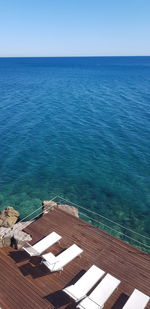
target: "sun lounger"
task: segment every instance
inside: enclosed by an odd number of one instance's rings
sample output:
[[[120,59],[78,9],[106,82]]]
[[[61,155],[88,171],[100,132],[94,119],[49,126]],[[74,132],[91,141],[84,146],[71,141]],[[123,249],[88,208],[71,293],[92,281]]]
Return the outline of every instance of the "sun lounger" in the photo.
[[[42,254],[43,259],[42,263],[52,272],[56,271],[60,271],[63,270],[63,267],[70,262],[75,258],[80,255],[84,251],[80,248],[75,244],[74,244],[67,249],[61,253],[56,257],[51,253],[50,253],[43,255]]]
[[[37,256],[41,255],[44,251],[54,244],[59,241],[62,237],[55,232],[53,232],[48,235],[32,246],[28,244],[30,246],[26,247],[23,247],[24,250],[31,256]]]
[[[148,303],[150,299],[150,297],[136,289],[135,289],[124,306],[122,309],[144,309]]]
[[[84,298],[86,295],[91,289],[102,277],[105,273],[104,271],[97,267],[98,266],[93,265],[75,284],[69,286],[62,290],[67,294],[76,302],[77,302]]]
[[[109,274],[107,274],[104,278],[93,291],[90,295],[81,301],[77,306],[77,308],[82,309],[99,309],[103,308],[105,303],[115,290],[118,286],[120,284],[120,280],[117,279]]]

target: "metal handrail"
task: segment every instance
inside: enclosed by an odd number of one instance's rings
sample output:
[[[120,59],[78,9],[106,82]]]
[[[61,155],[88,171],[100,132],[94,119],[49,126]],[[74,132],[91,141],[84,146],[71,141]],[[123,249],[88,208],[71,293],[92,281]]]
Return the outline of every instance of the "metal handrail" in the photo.
[[[80,211],[80,208],[87,212],[88,212],[93,215],[95,215],[110,222],[114,224],[120,228],[122,228],[129,232],[134,233],[134,234],[143,238],[146,240],[150,240],[150,238],[134,231],[126,227],[107,218],[100,214],[85,208],[86,207],[81,206],[66,199],[58,195],[56,196],[49,201],[54,201],[57,203],[61,203],[57,201],[56,202],[56,198],[58,200],[59,199],[68,203],[79,208],[79,213],[89,219],[98,224],[100,224],[109,229],[119,234],[124,236],[133,241],[149,249],[150,247],[150,246],[146,244],[141,242],[142,241],[137,240],[130,236],[109,226],[110,225],[105,224],[100,221],[95,219]],[[39,210],[41,210],[41,207],[39,207],[30,214],[20,220],[19,222],[22,222],[29,217],[30,217],[34,214]],[[43,213],[43,209],[41,212],[36,215],[32,218],[32,221],[42,214]],[[7,229],[7,233],[2,236],[2,237],[8,233],[11,229],[11,227],[8,231]],[[50,208],[54,206],[49,206]]]
[[[40,207],[38,208],[31,213],[26,216],[20,220],[19,219],[19,223],[22,222],[36,212],[42,208]],[[7,233],[13,228],[8,228],[6,234],[2,235],[0,235],[2,240],[3,236],[7,235]],[[38,212],[38,215],[35,216],[31,219],[33,220],[37,218],[37,216],[41,215],[43,212],[42,210],[39,214]],[[4,232],[5,234],[5,229],[4,229],[0,232],[3,233]],[[58,196],[55,196],[55,197],[50,200],[52,201]]]
[[[149,240],[150,242],[150,238],[137,232],[130,229],[112,220],[111,220],[108,218],[102,215],[100,215],[100,214],[85,208],[85,207],[79,205],[68,200],[63,198],[64,197],[58,196],[56,196],[63,200],[76,206],[79,208],[83,209],[88,212],[100,217],[120,227],[139,236]]]
[[[148,245],[141,242],[127,235],[120,231],[118,231],[113,228],[112,228],[105,224],[99,221],[97,221],[97,220],[90,217],[83,213],[79,213],[82,215],[95,222],[99,224],[101,224],[105,227],[109,228],[109,229],[118,233],[121,235],[122,235],[134,241],[143,246],[148,247],[146,248],[150,249],[150,245],[149,247]]]

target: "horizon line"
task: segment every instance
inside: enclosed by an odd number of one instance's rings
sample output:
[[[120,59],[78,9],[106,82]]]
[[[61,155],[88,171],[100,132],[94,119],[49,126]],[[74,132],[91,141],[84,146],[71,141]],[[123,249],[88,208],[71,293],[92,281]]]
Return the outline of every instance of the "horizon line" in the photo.
[[[117,57],[150,57],[150,55],[105,55],[105,56],[103,55],[99,56],[98,54],[97,56],[91,55],[87,56],[89,55],[79,56],[75,55],[73,56],[0,56],[0,58],[102,58]]]

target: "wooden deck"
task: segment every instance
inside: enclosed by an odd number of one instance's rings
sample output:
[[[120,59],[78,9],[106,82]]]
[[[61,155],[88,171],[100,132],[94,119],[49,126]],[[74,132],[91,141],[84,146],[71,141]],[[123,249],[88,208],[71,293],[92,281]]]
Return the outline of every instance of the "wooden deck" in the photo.
[[[41,309],[52,308],[71,309],[75,308],[74,304],[70,302],[70,299],[63,294],[62,289],[69,284],[74,282],[93,264],[97,265],[107,273],[109,273],[122,281],[118,289],[112,296],[105,305],[105,309],[121,309],[131,293],[136,288],[150,296],[150,255],[140,251],[127,244],[126,244],[115,238],[83,221],[68,214],[60,210],[53,210],[36,221],[27,227],[26,231],[32,235],[34,243],[41,239],[49,233],[55,231],[61,235],[62,239],[60,243],[53,246],[50,251],[57,254],[69,246],[74,243],[81,247],[84,251],[81,258],[77,258],[65,267],[62,273],[49,273],[44,265],[40,264],[40,257],[35,257],[31,258],[22,250],[18,251],[12,248],[6,248],[0,249],[0,306],[4,309],[28,309],[36,308]],[[147,308],[150,309],[150,301]]]

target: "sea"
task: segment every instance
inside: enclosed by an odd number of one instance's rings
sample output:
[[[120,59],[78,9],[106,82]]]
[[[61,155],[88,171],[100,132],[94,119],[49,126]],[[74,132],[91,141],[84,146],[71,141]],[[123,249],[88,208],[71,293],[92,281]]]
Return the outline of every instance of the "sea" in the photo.
[[[9,205],[15,207],[21,214],[22,218],[38,208],[44,200],[49,200],[55,196],[59,195],[71,201],[145,235],[150,235],[150,57],[71,57],[57,58],[0,58],[0,210]]]

